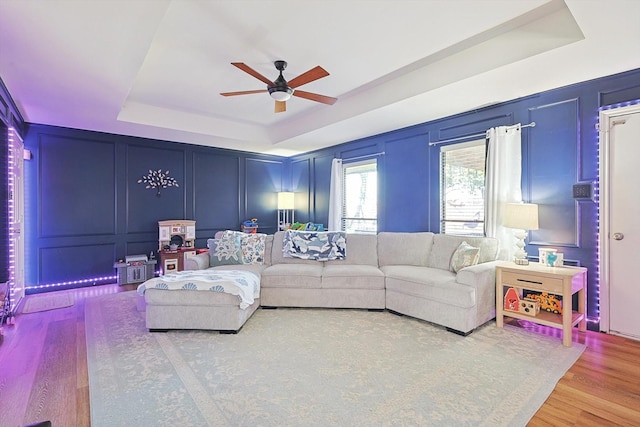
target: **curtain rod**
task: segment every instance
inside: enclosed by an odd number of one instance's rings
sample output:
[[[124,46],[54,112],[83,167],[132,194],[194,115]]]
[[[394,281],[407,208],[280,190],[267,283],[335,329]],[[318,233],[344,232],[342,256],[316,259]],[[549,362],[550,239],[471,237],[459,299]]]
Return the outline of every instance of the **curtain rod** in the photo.
[[[449,142],[452,142],[461,140],[474,138],[484,136],[486,136],[486,130],[485,132],[476,134],[470,135],[438,141],[432,142],[429,143],[429,146],[433,146]],[[535,122],[531,122],[531,123],[523,125],[516,125],[508,126],[509,130],[510,129],[514,127],[520,126],[520,128],[533,127],[537,126]]]
[[[355,157],[347,158],[340,158],[340,160],[347,161],[353,161],[366,158],[370,158],[378,156],[385,155],[385,154],[384,150],[383,152],[373,153],[368,155],[364,155]]]

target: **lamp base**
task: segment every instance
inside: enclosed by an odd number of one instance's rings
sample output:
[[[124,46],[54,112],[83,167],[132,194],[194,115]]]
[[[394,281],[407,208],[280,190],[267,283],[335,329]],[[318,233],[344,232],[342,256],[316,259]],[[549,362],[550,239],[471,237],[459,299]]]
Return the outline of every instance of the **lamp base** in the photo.
[[[525,246],[525,240],[528,234],[526,230],[519,230],[515,229],[514,232],[514,236],[516,240],[515,246],[516,248],[514,254],[515,261],[522,260],[527,260],[527,252],[524,250]],[[524,263],[520,265],[525,265]]]

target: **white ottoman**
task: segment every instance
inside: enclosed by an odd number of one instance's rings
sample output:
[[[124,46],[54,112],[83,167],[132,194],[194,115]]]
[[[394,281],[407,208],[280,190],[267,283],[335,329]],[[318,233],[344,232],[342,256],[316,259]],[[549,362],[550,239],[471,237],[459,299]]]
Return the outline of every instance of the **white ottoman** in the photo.
[[[144,296],[146,307],[146,327],[152,331],[165,331],[171,329],[188,329],[217,330],[223,333],[237,333],[260,305],[259,294],[259,276],[245,271],[210,271],[191,271],[177,272],[149,280],[139,286],[138,293]]]

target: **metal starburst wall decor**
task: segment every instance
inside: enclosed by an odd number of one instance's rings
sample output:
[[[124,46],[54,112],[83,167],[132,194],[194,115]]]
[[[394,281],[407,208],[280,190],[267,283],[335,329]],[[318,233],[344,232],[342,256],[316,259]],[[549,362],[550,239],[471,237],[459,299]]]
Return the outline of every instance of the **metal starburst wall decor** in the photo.
[[[169,176],[169,171],[162,172],[162,168],[157,170],[149,170],[149,173],[137,181],[139,183],[146,184],[145,189],[157,189],[156,196],[161,197],[161,189],[171,187],[180,187],[174,177]]]

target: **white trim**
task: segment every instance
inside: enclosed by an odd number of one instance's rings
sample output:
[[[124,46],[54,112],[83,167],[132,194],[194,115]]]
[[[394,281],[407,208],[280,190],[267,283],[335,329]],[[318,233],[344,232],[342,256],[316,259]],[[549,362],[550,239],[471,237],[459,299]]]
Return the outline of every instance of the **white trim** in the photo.
[[[609,130],[614,124],[615,119],[620,116],[640,112],[640,104],[599,111],[599,206],[599,231],[598,244],[599,260],[598,264],[599,276],[599,297],[600,331],[608,333],[610,328],[610,288],[609,283],[610,268],[608,255],[610,250],[608,237],[610,233],[609,221],[610,191],[610,184],[609,180],[610,172],[610,135]]]

